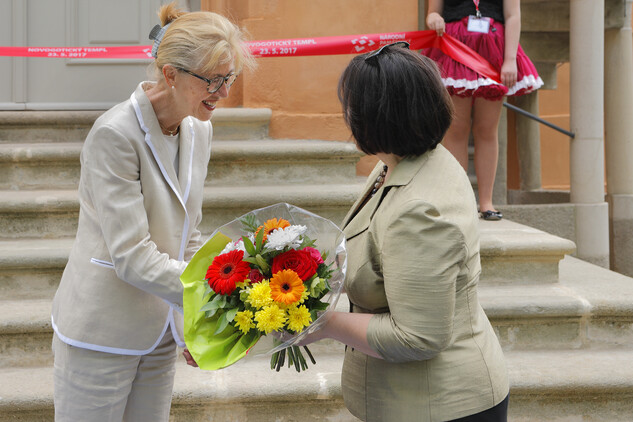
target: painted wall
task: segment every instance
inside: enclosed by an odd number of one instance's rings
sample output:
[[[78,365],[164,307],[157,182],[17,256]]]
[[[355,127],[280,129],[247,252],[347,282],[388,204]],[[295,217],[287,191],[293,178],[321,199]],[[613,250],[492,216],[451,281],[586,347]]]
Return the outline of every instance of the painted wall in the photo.
[[[244,74],[232,90],[230,99],[222,106],[229,107],[267,107],[273,110],[269,133],[272,138],[287,139],[318,139],[350,142],[350,133],[342,121],[336,88],[339,76],[351,56],[331,56],[276,58],[260,58],[255,72]],[[393,0],[387,3],[381,0],[350,1],[330,0],[201,0],[201,9],[214,11],[226,15],[248,31],[252,40],[279,39],[418,30],[418,0]],[[541,152],[542,184],[544,189],[569,189],[569,138],[545,126],[541,126]],[[569,129],[569,65],[565,63],[558,68],[557,90],[541,90],[539,94],[540,116],[563,128]],[[515,136],[512,123],[512,113],[508,113],[509,118],[508,173],[508,187],[515,190],[519,186]],[[366,175],[376,160],[366,157],[359,164],[357,173]]]
[[[257,60],[259,65],[256,71],[241,78],[244,91],[231,93],[231,102],[226,102],[224,106],[264,107],[271,108],[273,112],[269,133],[272,138],[313,139],[349,141],[351,136],[342,119],[336,90],[339,77],[352,56],[348,55],[333,56],[262,58]],[[305,0],[203,0],[201,6],[203,10],[210,10],[226,14],[248,30],[252,40],[280,39],[407,31],[418,30],[418,10],[417,1],[405,0],[393,0],[387,3],[381,0],[350,1],[330,0],[309,1]],[[358,168],[360,174],[366,174],[368,168],[373,167],[374,159],[363,159]]]
[[[570,138],[565,135],[541,124],[541,169],[542,185],[544,189],[561,190],[570,190]],[[557,90],[542,90],[539,94],[539,113],[540,117],[566,130],[570,130],[569,101],[570,97],[569,84],[569,64],[565,63],[558,68],[557,85]]]
[[[542,188],[546,190],[570,190],[570,139],[565,135],[544,125],[540,125],[541,167],[541,176]],[[569,86],[569,63],[563,63],[558,66],[557,73],[557,88],[552,90],[541,89],[537,92],[539,96],[539,117],[544,119],[566,130],[570,130],[569,101],[570,97]],[[515,117],[514,113],[508,111],[508,140],[507,183],[508,189],[520,189],[519,166],[516,133],[514,129]]]

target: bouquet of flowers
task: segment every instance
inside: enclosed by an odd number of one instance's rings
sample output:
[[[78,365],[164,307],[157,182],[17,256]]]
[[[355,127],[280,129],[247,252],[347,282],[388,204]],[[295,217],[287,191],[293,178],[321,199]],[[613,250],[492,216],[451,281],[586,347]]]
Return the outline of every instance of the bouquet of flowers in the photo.
[[[205,244],[194,256],[181,276],[184,287],[183,299],[185,326],[185,341],[191,354],[201,369],[219,369],[232,364],[244,357],[263,336],[270,334],[274,339],[271,346],[259,348],[258,353],[273,353],[270,366],[278,371],[286,361],[298,371],[306,369],[307,363],[297,343],[306,335],[320,327],[329,309],[333,309],[341,293],[346,266],[345,238],[339,228],[328,220],[289,204],[283,203],[252,211],[216,230]],[[309,350],[304,348],[312,363],[316,363]]]

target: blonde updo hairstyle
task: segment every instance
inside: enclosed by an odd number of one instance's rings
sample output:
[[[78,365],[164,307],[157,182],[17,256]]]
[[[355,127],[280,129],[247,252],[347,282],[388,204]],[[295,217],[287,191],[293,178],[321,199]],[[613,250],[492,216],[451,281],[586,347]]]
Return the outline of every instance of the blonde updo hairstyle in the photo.
[[[237,26],[221,15],[211,12],[187,12],[178,8],[176,0],[161,7],[158,12],[162,27],[170,23],[156,52],[155,67],[156,78],[160,76],[163,66],[168,64],[207,75],[211,74],[214,69],[233,60],[237,75],[245,68],[249,69],[254,67],[254,60],[246,44],[244,33]]]

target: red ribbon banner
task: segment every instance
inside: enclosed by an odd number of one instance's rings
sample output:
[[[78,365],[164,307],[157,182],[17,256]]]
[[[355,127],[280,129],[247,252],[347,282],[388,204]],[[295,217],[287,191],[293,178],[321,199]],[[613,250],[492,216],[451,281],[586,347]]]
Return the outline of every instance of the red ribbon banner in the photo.
[[[120,46],[98,47],[0,47],[0,57],[4,56],[15,57],[36,57],[59,58],[75,58],[98,59],[154,59],[151,55],[152,46]]]
[[[433,30],[377,34],[271,40],[254,41],[247,43],[251,51],[256,57],[282,57],[349,54],[360,54],[374,50],[384,45],[398,41],[408,41],[412,50],[428,48],[439,48],[448,56],[470,68],[478,73],[495,81],[501,83],[499,71],[477,53],[459,41],[447,34],[440,37]],[[86,58],[131,59],[151,59],[151,46],[116,46],[112,47],[0,47],[0,56],[23,57]]]

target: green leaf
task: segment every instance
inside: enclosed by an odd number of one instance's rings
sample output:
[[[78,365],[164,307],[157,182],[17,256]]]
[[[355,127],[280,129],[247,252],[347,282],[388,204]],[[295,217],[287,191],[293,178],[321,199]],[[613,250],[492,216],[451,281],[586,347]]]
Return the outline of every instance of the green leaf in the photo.
[[[205,316],[208,318],[213,318],[215,315],[219,310],[220,309],[211,309],[213,310],[208,310],[205,312]]]
[[[219,316],[218,325],[214,334],[216,335],[222,333],[229,323],[229,321],[226,316],[226,312]]]
[[[301,244],[299,248],[300,249],[302,249],[306,247],[314,247],[315,243],[315,240],[313,240],[307,237],[308,236],[303,236]]]
[[[322,278],[316,277],[311,281],[309,288],[309,292],[310,296],[317,298],[317,297],[321,297],[322,292],[326,289],[326,285],[324,280]]]
[[[212,310],[217,310],[219,307],[220,309],[219,303],[216,301],[209,301],[200,308],[201,313],[202,312]]]
[[[240,303],[239,295],[236,290],[234,293],[230,295],[227,304],[228,306],[226,307],[231,308],[235,308],[239,307]]]
[[[253,244],[247,236],[242,236],[243,241],[246,252],[251,256],[255,256],[256,254],[255,246]]]
[[[224,295],[216,294],[211,300],[201,307],[200,311],[205,311],[224,308],[226,304],[226,296]]]
[[[263,243],[264,231],[263,229],[258,232],[258,233],[255,240],[256,249],[255,254],[260,254],[263,248]]]
[[[334,271],[334,270],[330,268],[333,266],[333,263],[328,265],[322,264],[320,264],[317,268],[317,273],[320,278],[322,278],[326,279],[331,278],[332,275]]]
[[[237,307],[235,308],[230,309],[225,313],[225,317],[228,322],[233,322],[237,313],[239,310]]]
[[[256,217],[252,214],[249,214],[240,219],[240,221],[242,224],[245,231],[250,232],[255,232],[258,228],[260,226],[259,222]]]
[[[312,310],[319,311],[326,310],[329,306],[329,304],[330,303],[317,301],[316,303],[315,303],[311,306]]]
[[[249,297],[250,293],[248,291],[244,291],[240,293],[240,301],[244,304]]]
[[[262,272],[267,273],[270,269],[269,265],[268,264],[264,258],[259,254],[257,254],[256,257],[257,263],[262,271]]]

